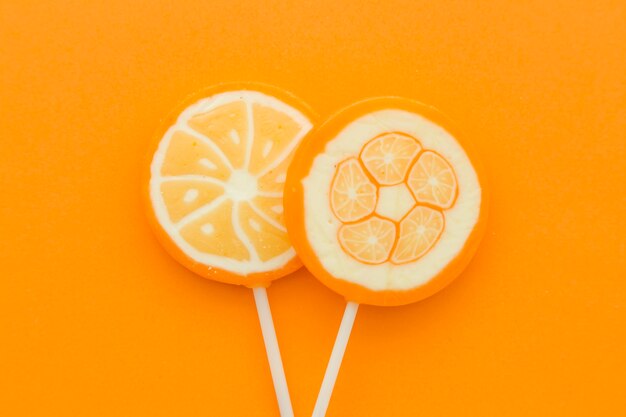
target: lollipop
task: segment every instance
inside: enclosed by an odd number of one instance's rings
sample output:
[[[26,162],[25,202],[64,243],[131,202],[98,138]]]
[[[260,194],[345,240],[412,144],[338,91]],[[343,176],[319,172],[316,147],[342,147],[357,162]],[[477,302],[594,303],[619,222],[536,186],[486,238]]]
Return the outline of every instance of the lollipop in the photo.
[[[302,261],[313,275],[348,301],[313,414],[318,417],[325,414],[357,311],[359,303],[386,306],[400,305],[419,301],[441,290],[459,274],[473,256],[485,227],[487,199],[484,180],[474,157],[450,123],[435,110],[408,99],[394,98],[377,98],[358,103],[343,110],[305,138],[297,151],[288,173],[285,189],[285,208],[289,235]]]
[[[293,416],[291,405],[265,288],[273,281],[288,274],[302,266],[288,238],[283,216],[283,190],[287,167],[299,142],[311,128],[311,113],[306,106],[292,96],[275,88],[259,85],[224,85],[204,92],[187,100],[159,135],[150,163],[146,192],[149,219],[158,238],[168,252],[184,266],[203,277],[222,282],[249,286],[253,291],[279,405],[281,416]]]

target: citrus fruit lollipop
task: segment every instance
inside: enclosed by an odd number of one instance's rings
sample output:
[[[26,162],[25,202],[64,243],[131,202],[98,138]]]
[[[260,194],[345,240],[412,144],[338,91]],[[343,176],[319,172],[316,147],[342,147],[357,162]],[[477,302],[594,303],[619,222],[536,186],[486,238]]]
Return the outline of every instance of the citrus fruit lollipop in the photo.
[[[221,85],[188,99],[159,134],[149,166],[149,178],[146,182],[146,195],[148,202],[148,216],[159,240],[170,254],[187,268],[206,278],[253,288],[271,370],[282,416],[293,416],[265,288],[272,280],[285,276],[301,266],[289,241],[283,217],[283,189],[287,167],[299,142],[311,128],[310,112],[306,106],[289,94],[267,85]]]
[[[476,249],[485,226],[486,214],[486,193],[484,179],[473,155],[451,124],[435,110],[411,100],[398,98],[380,98],[365,101],[344,109],[306,137],[297,151],[288,173],[285,191],[285,206],[288,231],[301,259],[310,272],[330,288],[343,295],[348,302],[314,412],[314,416],[324,416],[359,303],[387,306],[416,302],[433,294],[452,281],[468,263]]]

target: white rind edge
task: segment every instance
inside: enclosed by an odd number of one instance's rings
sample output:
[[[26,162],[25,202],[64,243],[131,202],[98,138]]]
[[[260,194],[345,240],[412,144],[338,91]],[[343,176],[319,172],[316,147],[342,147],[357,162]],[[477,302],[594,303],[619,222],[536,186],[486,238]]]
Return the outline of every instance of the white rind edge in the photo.
[[[267,272],[279,269],[295,258],[296,253],[293,247],[281,254],[265,262],[256,259],[241,261],[200,252],[185,241],[180,235],[175,225],[170,219],[160,191],[160,185],[163,179],[159,171],[164,161],[166,152],[174,132],[180,129],[189,130],[187,123],[192,116],[207,112],[221,105],[237,100],[242,100],[247,103],[256,103],[272,107],[281,111],[293,118],[302,128],[289,147],[271,165],[275,167],[292,153],[302,139],[312,128],[312,123],[303,113],[278,99],[260,92],[247,90],[240,90],[221,93],[202,99],[186,108],[178,117],[175,123],[169,127],[160,142],[151,162],[149,190],[151,204],[159,224],[181,251],[192,260],[208,267],[216,267],[229,272],[244,276],[249,274]],[[168,181],[176,178],[168,175]],[[250,141],[247,146],[252,146]],[[195,210],[201,210],[203,206]],[[193,133],[200,135],[197,131]]]
[[[350,123],[330,141],[326,144],[325,151],[315,157],[309,175],[302,180],[304,194],[305,232],[311,247],[325,270],[334,277],[363,286],[373,291],[392,290],[409,290],[425,284],[438,275],[461,251],[479,219],[482,194],[478,178],[469,158],[461,146],[450,133],[440,126],[418,114],[399,109],[386,109],[367,114]],[[336,164],[348,157],[358,155],[360,150],[367,141],[376,136],[389,131],[403,132],[417,138],[425,149],[435,150],[451,163],[456,174],[459,187],[459,194],[453,207],[444,211],[446,226],[439,240],[432,250],[415,262],[401,265],[386,263],[378,265],[366,265],[358,262],[344,252],[337,241],[337,231],[341,224],[332,213],[328,198]],[[326,198],[321,198],[320,190],[326,190]],[[314,217],[306,213],[315,213]]]

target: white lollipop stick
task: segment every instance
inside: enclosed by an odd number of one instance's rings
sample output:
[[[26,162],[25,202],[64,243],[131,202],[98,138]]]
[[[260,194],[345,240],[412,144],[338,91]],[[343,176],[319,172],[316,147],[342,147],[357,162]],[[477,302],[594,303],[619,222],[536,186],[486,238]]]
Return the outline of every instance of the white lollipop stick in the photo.
[[[275,330],[268,299],[266,289],[262,287],[255,287],[253,291],[266,351],[278,404],[281,417],[293,417],[294,415],[289,393]]]
[[[352,302],[348,302],[346,306],[340,326],[326,370],[314,409],[312,417],[324,417],[326,413],[333,390],[346,348],[358,309],[359,304]]]

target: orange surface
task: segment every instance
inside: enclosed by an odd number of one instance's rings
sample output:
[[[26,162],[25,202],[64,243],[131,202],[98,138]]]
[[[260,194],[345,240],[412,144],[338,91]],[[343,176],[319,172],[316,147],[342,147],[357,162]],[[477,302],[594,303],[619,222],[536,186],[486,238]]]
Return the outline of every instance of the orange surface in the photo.
[[[352,102],[369,96],[403,95],[434,105],[452,118],[475,143],[489,174],[491,189],[490,217],[486,236],[466,272],[444,291],[418,304],[395,308],[363,307],[359,312],[327,416],[577,416],[626,414],[626,246],[625,242],[626,148],[626,7],[623,1],[433,2],[398,1],[372,2],[184,1],[172,2],[38,2],[27,0],[0,3],[0,233],[0,416],[206,416],[278,416],[251,291],[201,279],[170,258],[152,236],[141,205],[140,169],[153,133],[164,116],[188,94],[222,81],[259,81],[281,86],[305,100],[324,118]],[[344,301],[303,271],[274,283],[268,290],[295,410],[300,417],[311,413],[344,306]]]
[[[312,131],[303,141],[295,153],[292,164],[289,168],[284,192],[285,220],[291,240],[303,263],[313,275],[330,288],[342,295],[349,301],[380,306],[397,306],[422,300],[436,293],[455,280],[472,259],[485,233],[489,208],[490,190],[485,175],[482,160],[476,153],[475,144],[438,110],[413,100],[395,97],[378,97],[361,101],[342,109]],[[392,290],[376,291],[333,275],[327,271],[317,257],[305,230],[305,208],[303,180],[311,173],[315,157],[324,152],[327,143],[335,139],[344,128],[365,115],[384,109],[397,109],[420,115],[448,131],[463,148],[477,175],[481,190],[480,210],[478,219],[467,239],[463,248],[445,268],[425,284],[406,291],[396,291]],[[342,222],[364,219],[377,219],[393,224],[390,218],[385,220],[373,213],[377,197],[368,198],[374,192],[380,195],[380,189],[374,188],[373,179],[367,176],[357,159],[351,157],[338,164],[331,186],[329,203],[335,216]],[[357,192],[366,196],[363,204],[348,204],[347,215],[358,214],[354,219],[336,211],[333,202],[337,193],[335,184],[338,179],[350,175],[352,183],[358,184]],[[415,206],[440,213],[440,230],[443,230],[444,214],[439,211],[442,207],[450,207],[456,198],[456,184],[453,193],[443,205],[434,200],[430,202],[431,195],[426,195],[426,206],[422,200]],[[401,222],[395,226],[399,233],[394,232],[392,244],[396,249],[402,240]],[[414,168],[419,168],[421,156],[406,175],[411,192],[415,192],[412,185]],[[356,259],[364,263],[375,264],[387,261],[391,253],[384,253],[375,262]],[[342,241],[342,233],[345,223],[340,229],[337,237],[342,248],[347,249]],[[421,155],[437,155],[434,151],[426,150]],[[368,187],[361,184],[369,185],[372,191],[367,192]],[[391,262],[397,263],[391,254]],[[320,195],[328,191],[320,190]],[[414,194],[416,198],[425,196]],[[342,174],[347,171],[352,174]]]

